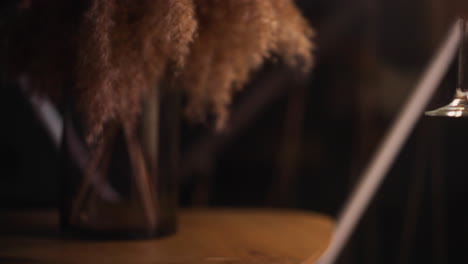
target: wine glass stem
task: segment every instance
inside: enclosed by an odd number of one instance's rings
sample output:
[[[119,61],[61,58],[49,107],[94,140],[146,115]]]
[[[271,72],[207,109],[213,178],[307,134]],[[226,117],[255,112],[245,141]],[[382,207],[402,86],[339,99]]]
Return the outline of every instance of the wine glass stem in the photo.
[[[466,25],[466,21],[464,17],[460,17],[460,40],[458,56],[458,83],[457,88],[461,90],[463,92],[467,92],[465,87],[464,86],[464,70],[465,56],[464,52],[465,48],[465,37]]]

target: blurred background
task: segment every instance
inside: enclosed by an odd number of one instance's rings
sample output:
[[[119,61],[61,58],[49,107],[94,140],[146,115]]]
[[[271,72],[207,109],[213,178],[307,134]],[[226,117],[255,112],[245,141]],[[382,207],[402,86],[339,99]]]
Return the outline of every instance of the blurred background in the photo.
[[[217,206],[295,208],[319,212],[336,217],[365,166],[420,77],[426,65],[458,14],[468,9],[468,2],[449,0],[297,0],[297,4],[316,30],[316,63],[314,71],[306,77],[276,64],[269,64],[253,76],[248,88],[236,97],[228,129],[223,134],[216,134],[209,128],[184,122],[182,133],[182,154],[180,182],[180,206]],[[340,259],[341,263],[468,263],[468,258],[465,253],[468,248],[468,182],[467,175],[468,120],[427,117],[422,116]],[[0,208],[48,208],[57,206],[59,197],[59,154],[16,83],[1,83],[0,116],[2,123],[0,149]],[[455,87],[455,60],[427,109],[443,106],[451,100]]]

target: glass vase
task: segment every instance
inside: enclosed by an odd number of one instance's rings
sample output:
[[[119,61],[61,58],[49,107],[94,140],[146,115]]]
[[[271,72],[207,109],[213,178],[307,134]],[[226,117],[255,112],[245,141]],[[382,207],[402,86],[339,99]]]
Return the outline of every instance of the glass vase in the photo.
[[[135,125],[127,126],[121,124],[106,133],[104,142],[90,151],[85,145],[79,123],[75,115],[70,111],[65,114],[61,154],[61,228],[65,236],[79,236],[99,239],[144,238],[159,237],[176,232],[176,214],[178,199],[177,174],[179,155],[179,129],[180,97],[177,91],[155,91],[142,102],[142,112]]]

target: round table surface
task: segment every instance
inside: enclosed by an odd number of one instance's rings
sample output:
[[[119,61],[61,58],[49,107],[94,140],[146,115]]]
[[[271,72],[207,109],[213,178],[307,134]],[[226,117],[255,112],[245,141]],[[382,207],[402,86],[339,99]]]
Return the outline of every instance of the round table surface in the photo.
[[[58,213],[54,211],[28,211],[0,212],[0,263],[105,263],[142,263],[167,264],[190,263],[196,264],[241,263],[301,263],[305,261],[312,263],[323,253],[330,241],[335,222],[330,217],[311,212],[291,210],[257,209],[207,209],[184,209],[180,211],[178,232],[174,235],[159,239],[141,240],[123,240],[101,241],[64,239],[59,236],[58,227]]]

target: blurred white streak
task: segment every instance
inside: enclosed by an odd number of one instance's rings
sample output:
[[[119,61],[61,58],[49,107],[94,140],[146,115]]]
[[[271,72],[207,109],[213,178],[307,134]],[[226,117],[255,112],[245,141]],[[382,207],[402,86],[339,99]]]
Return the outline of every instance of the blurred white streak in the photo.
[[[456,52],[457,47],[461,39],[461,34],[457,21],[451,28],[447,37],[439,50],[430,63],[411,96],[397,118],[364,172],[340,216],[330,245],[323,255],[318,261],[319,264],[330,264],[335,262],[374,195],[384,178],[388,170],[402,147],[443,77],[446,73],[453,58]],[[312,260],[307,260],[303,263],[312,263]]]
[[[29,102],[37,118],[48,134],[56,149],[60,149],[62,142],[64,127],[64,121],[61,115],[53,104],[46,98],[35,95],[29,91],[30,84],[26,76],[19,77],[19,84],[24,96]],[[67,127],[68,133],[66,139],[69,149],[69,153],[80,170],[85,171],[89,159],[86,147],[80,140],[71,122],[67,122]],[[93,178],[93,183],[99,190],[98,194],[100,194],[103,199],[113,202],[117,202],[121,200],[120,196],[112,187],[108,182],[102,184],[98,184],[99,175],[95,175]]]
[[[43,98],[33,94],[29,90],[29,85],[28,80],[26,76],[22,76],[19,80],[20,87],[24,95],[29,101],[34,111],[33,111],[46,131],[53,143],[56,148],[58,149],[60,145],[63,132],[63,120],[60,114],[55,107],[47,98]]]

